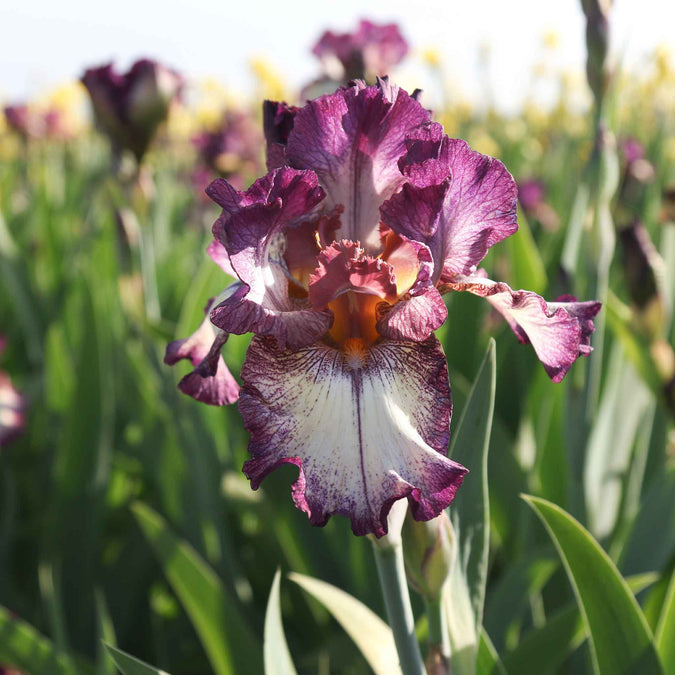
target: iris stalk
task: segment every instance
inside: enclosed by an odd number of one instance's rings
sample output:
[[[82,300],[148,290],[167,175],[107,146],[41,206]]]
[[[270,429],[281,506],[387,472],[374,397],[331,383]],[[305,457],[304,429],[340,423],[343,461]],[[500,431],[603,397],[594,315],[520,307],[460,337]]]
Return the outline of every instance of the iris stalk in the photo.
[[[373,546],[378,574],[385,604],[389,624],[392,630],[400,662],[401,669],[404,675],[425,675],[425,670],[419,646],[414,629],[414,618],[410,601],[404,565],[402,544],[400,539],[392,541],[383,541],[386,536],[379,540],[373,540]]]

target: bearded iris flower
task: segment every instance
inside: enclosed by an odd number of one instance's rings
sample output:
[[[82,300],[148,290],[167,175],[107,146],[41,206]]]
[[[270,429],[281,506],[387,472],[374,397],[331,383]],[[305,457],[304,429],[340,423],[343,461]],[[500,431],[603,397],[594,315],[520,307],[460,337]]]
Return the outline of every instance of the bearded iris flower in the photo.
[[[442,293],[467,291],[486,298],[506,319],[522,343],[530,341],[552,380],[560,381],[577,357],[591,352],[589,336],[600,304],[563,299],[551,304],[529,291],[512,291],[506,284],[490,280],[478,267],[490,247],[516,231],[517,185],[501,162],[471,150],[464,141],[449,138],[414,97],[383,79],[371,87],[359,81],[298,108],[268,102],[264,107],[269,173],[241,192],[222,179],[214,181],[206,192],[223,210],[214,226],[209,255],[237,281],[210,310],[210,320],[221,332],[201,343],[202,360],[188,377],[214,381],[227,375],[217,359],[227,334],[254,333],[242,370],[239,408],[250,435],[250,458],[243,467],[254,489],[280,464],[295,464],[300,472],[291,492],[296,506],[306,512],[313,524],[324,525],[333,513],[349,517],[354,534],[386,534],[387,515],[394,501],[407,498],[414,518],[427,521],[442,512],[453,499],[467,469],[446,457],[452,406],[445,355],[433,332],[447,319]],[[169,360],[175,363],[178,343],[169,346]]]

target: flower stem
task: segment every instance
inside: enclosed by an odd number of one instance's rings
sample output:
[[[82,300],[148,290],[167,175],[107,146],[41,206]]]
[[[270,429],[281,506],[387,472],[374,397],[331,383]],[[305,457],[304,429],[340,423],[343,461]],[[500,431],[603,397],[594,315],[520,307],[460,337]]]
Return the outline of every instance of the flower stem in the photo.
[[[450,649],[449,634],[446,616],[443,608],[442,593],[436,598],[431,599],[425,597],[425,607],[428,623],[428,639],[430,656],[427,662],[433,662],[434,666],[434,672],[449,672]]]
[[[420,650],[414,630],[414,621],[405,572],[401,540],[390,546],[383,546],[377,542],[373,542],[376,563],[390,627],[392,629],[403,675],[425,675],[425,670]]]

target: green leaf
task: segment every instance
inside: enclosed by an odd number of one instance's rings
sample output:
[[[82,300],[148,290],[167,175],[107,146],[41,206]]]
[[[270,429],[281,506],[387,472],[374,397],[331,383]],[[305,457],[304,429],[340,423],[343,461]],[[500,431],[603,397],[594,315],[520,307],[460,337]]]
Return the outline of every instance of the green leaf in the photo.
[[[542,295],[546,289],[547,280],[545,267],[525,216],[519,208],[518,213],[518,232],[507,239],[511,275],[510,279],[512,287],[516,289],[527,289]]]
[[[670,673],[675,672],[675,571],[671,576],[664,604],[655,634],[655,642],[665,672]]]
[[[94,667],[80,659],[76,661],[64,655],[59,654],[51,641],[40,634],[37,630],[27,623],[17,618],[13,618],[6,608],[0,606],[0,663],[6,666],[11,666],[27,672],[33,675],[95,675]]]
[[[627,356],[643,380],[657,397],[661,397],[663,383],[657,367],[652,357],[648,340],[637,332],[632,324],[632,310],[620,301],[614,294],[609,292],[605,308],[608,326],[621,344]]]
[[[97,675],[115,675],[115,671],[111,664],[107,654],[109,647],[116,645],[116,637],[113,623],[109,613],[108,609],[102,589],[98,588],[95,592],[95,602],[99,640],[99,647],[97,657]]]
[[[114,663],[123,675],[169,675],[164,671],[157,669],[114,647],[104,643],[105,648]]]
[[[514,562],[504,573],[492,589],[488,599],[484,622],[484,626],[500,650],[504,647],[509,626],[521,615],[528,605],[531,594],[539,593],[559,566],[559,562],[550,558],[546,558],[539,552],[535,551]]]
[[[264,640],[264,666],[266,675],[295,675],[296,671],[286,642],[283,627],[280,604],[280,570],[277,569],[273,582],[268,601],[265,619]]]
[[[542,675],[542,671],[555,673],[573,651],[583,643],[588,635],[577,604],[573,603],[549,616],[545,625],[538,628],[534,628],[526,633],[516,648],[504,656],[504,662],[507,672],[517,675]],[[635,595],[658,579],[656,574],[649,573],[627,578],[626,582]],[[546,663],[545,670],[541,665]]]
[[[662,570],[675,551],[675,467],[670,467],[654,479],[649,488],[633,524],[621,554],[619,568],[627,575],[646,571],[649,569]]]
[[[475,672],[482,621],[488,561],[489,537],[489,505],[487,479],[487,462],[494,404],[496,373],[495,342],[491,340],[468,399],[450,449],[450,456],[472,470],[465,478],[456,500],[448,510],[457,537],[458,553],[445,596],[445,604],[450,636],[453,671],[461,675]]]
[[[137,502],[131,507],[141,528],[154,550],[174,591],[181,601],[192,622],[213,667],[218,675],[234,673],[261,672],[263,667],[261,655],[262,651],[258,639],[250,630],[238,611],[236,602],[216,574],[191,546],[174,535],[160,516],[145,504]]]
[[[651,399],[651,394],[631,365],[627,362],[620,345],[615,344],[610,354],[607,383],[604,389],[587,447],[583,480],[589,529],[597,539],[604,541],[614,530],[617,524],[633,455],[633,449]]]
[[[376,675],[393,675],[400,672],[398,655],[391,630],[381,618],[358,600],[347,593],[325,582],[303,575],[292,573],[288,577],[300,586],[322,604],[340,624],[353,640]]]
[[[523,496],[545,526],[554,542],[565,567],[589,632],[593,668],[596,673],[617,673],[634,672],[643,675],[662,672],[655,649],[650,629],[638,604],[626,583],[609,557],[582,526],[558,506],[545,500],[529,496]]]
[[[506,672],[497,652],[488,635],[483,628],[480,637],[480,642],[477,656],[476,669],[477,675],[502,675]]]

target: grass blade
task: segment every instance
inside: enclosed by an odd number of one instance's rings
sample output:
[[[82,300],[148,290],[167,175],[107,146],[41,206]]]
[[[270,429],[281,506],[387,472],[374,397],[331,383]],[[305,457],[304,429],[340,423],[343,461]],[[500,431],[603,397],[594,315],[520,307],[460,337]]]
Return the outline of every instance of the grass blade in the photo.
[[[163,519],[147,505],[137,502],[132,507],[135,516],[143,532],[153,548],[174,591],[181,601],[198,634],[215,672],[219,675],[235,673],[258,673],[262,671],[262,650],[257,639],[237,611],[237,605],[215,573],[191,546],[172,533]]]
[[[103,644],[115,666],[119,669],[123,675],[169,675],[168,673],[150,666],[118,649],[107,644]]]
[[[495,394],[496,371],[495,342],[491,340],[466,404],[450,450],[451,458],[473,469],[465,478],[457,499],[448,510],[457,538],[458,546],[458,558],[451,574],[446,600],[446,609],[450,634],[453,670],[458,673],[474,672],[480,640],[488,561],[489,535],[489,505],[487,481],[487,461]]]
[[[297,675],[286,641],[283,628],[280,603],[280,570],[276,571],[268,601],[265,619],[264,646],[264,666],[266,675]]]

